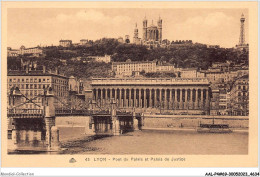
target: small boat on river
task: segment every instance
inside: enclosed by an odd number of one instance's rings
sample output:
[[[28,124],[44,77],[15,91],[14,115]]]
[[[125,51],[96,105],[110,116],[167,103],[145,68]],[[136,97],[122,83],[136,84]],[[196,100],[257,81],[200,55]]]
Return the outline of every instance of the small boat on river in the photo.
[[[201,125],[197,128],[197,132],[202,133],[231,133],[232,131],[229,127],[229,125],[227,124],[216,124],[212,123],[214,124],[199,124]]]

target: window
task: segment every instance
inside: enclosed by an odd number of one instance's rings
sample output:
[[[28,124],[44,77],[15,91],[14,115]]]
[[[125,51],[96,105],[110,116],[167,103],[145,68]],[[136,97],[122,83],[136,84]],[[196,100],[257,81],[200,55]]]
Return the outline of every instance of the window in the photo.
[[[29,84],[26,84],[26,89],[29,89]]]
[[[41,82],[41,79],[39,79],[39,82]]]
[[[24,79],[22,79],[22,82],[24,82]]]
[[[9,82],[12,82],[12,79],[10,79]]]
[[[21,88],[24,89],[24,84],[21,84]]]
[[[30,84],[30,89],[33,89],[33,84]]]
[[[38,88],[41,89],[41,84],[40,85],[39,83]]]
[[[34,84],[34,89],[37,89],[37,84]]]

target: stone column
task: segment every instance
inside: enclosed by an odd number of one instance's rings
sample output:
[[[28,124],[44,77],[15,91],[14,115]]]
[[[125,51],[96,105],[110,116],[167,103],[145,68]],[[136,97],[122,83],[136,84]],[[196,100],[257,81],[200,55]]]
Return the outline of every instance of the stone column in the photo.
[[[202,108],[201,107],[201,95],[199,97],[199,92],[201,94],[201,90],[199,88],[198,90],[198,109]]]
[[[196,87],[195,92],[195,109],[198,109],[198,89]]]
[[[127,103],[126,94],[127,89],[124,89],[124,99],[123,103],[124,103],[123,107],[127,107]]]
[[[119,106],[121,109],[122,105],[122,88],[120,88],[119,93],[120,94],[119,97]]]
[[[188,109],[194,109],[193,100],[193,87],[190,92],[190,107],[189,105],[190,108]]]
[[[93,88],[92,93],[92,100],[96,100],[96,92],[97,92],[95,88],[95,93]]]
[[[144,90],[144,108],[147,108],[147,96],[146,87]]]
[[[152,101],[153,103],[152,98],[152,89],[149,89],[149,107],[152,108]]]
[[[170,93],[169,104],[169,109],[172,109],[173,105],[172,100],[172,89],[170,89]]]
[[[154,107],[156,108],[158,106],[157,103],[157,89],[155,89],[154,92]]]
[[[133,107],[132,98],[132,88],[130,88],[129,91],[129,107]]]
[[[160,93],[159,102],[159,106],[161,110],[162,108],[162,89],[160,87]]]
[[[177,92],[178,94],[177,89],[175,89],[174,93],[175,91],[175,94],[174,97],[175,95],[174,100],[174,108],[176,111],[177,108],[177,103],[178,105],[177,101],[178,103],[177,96]]]
[[[200,105],[200,109],[204,109],[203,104],[203,95],[204,97],[203,93],[203,89],[201,89],[201,96]]]
[[[210,112],[209,97],[209,91],[210,90],[206,89],[206,114],[208,115]]]
[[[133,106],[136,107],[137,107],[137,103],[136,94],[136,88],[134,88],[134,93],[133,104],[134,102]]]
[[[110,100],[112,100],[112,97],[113,89],[110,89]]]
[[[117,89],[117,88],[115,88],[115,101],[118,107],[118,100],[116,99],[118,99],[117,95],[118,94]]]
[[[185,89],[185,99],[184,108],[187,109],[188,105],[187,94],[188,96],[188,91],[189,90]]]
[[[108,101],[110,96],[110,92],[107,92],[111,90],[110,89],[106,89],[106,100]]]
[[[167,89],[163,89],[165,90],[164,99],[164,109],[167,109]]]
[[[181,88],[180,90],[180,109],[183,109],[183,99],[182,101],[183,94],[181,93],[183,93]]]
[[[139,99],[138,103],[139,101],[138,106],[140,108],[142,108],[142,104],[141,93],[141,89],[139,89],[139,98],[137,99]]]
[[[100,104],[102,108],[103,105],[103,88],[101,88],[100,93],[101,93],[100,98]]]
[[[104,107],[107,103],[107,96],[108,98],[107,93],[108,95],[107,89],[104,89],[104,96],[105,94],[104,103]]]

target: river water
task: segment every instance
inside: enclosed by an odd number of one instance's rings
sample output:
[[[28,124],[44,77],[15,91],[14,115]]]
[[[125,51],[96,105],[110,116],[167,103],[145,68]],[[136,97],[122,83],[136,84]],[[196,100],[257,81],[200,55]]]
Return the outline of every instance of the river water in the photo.
[[[198,133],[195,131],[171,130],[143,130],[128,133],[121,136],[112,136],[94,140],[95,141],[82,140],[79,142],[74,142],[72,146],[66,146],[67,150],[62,153],[69,154],[112,154],[116,155],[127,154],[160,155],[179,154],[195,155],[238,154],[248,154],[248,132],[235,132],[227,134],[207,133]]]

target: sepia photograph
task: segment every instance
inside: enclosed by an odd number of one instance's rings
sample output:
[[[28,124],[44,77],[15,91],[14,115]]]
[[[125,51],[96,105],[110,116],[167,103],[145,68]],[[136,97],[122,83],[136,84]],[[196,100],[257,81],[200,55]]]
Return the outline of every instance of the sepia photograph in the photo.
[[[251,120],[257,125],[257,113],[252,116],[249,95],[257,95],[257,92],[249,92],[252,87],[257,88],[257,78],[248,77],[252,70],[248,63],[257,62],[257,58],[251,58],[250,27],[250,9],[245,6],[220,8],[197,6],[178,7],[170,6],[158,7],[146,6],[144,2],[136,6],[117,8],[120,6],[87,6],[68,7],[60,6],[36,8],[28,6],[13,8],[6,8],[6,42],[2,50],[6,64],[1,66],[7,71],[2,78],[2,91],[5,84],[6,94],[1,96],[6,105],[6,115],[1,117],[6,121],[2,136],[2,146],[6,146],[8,158],[24,155],[41,158],[46,157],[70,155],[68,163],[77,162],[73,155],[85,155],[84,158],[87,162],[89,155],[100,155],[98,161],[121,161],[122,159],[107,158],[106,155],[142,155],[154,156],[149,161],[164,161],[161,155],[170,155],[173,161],[185,161],[185,155],[249,155]],[[130,161],[143,161],[138,156]]]

